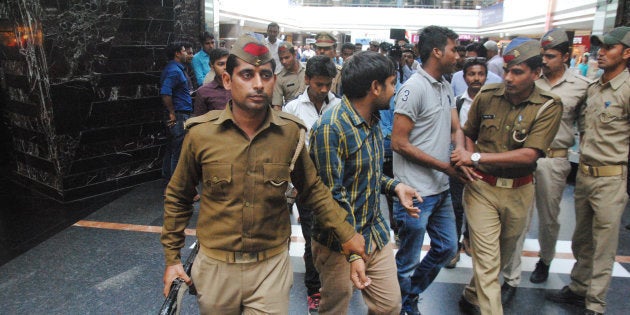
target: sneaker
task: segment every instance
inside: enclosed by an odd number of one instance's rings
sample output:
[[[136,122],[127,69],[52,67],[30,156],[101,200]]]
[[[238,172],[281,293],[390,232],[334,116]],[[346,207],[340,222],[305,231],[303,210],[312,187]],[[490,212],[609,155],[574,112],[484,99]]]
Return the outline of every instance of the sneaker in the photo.
[[[419,296],[417,295],[411,295],[407,301],[403,306],[401,310],[401,315],[421,315],[419,310],[418,308],[419,300]]]
[[[460,252],[458,251],[455,256],[444,268],[451,269],[455,268],[460,259]]]
[[[548,279],[549,271],[550,266],[546,264],[541,260],[539,260],[536,265],[535,269],[532,273],[530,277],[530,282],[535,283],[540,283],[544,282]]]
[[[308,310],[310,315],[317,315],[318,313],[319,306],[321,297],[320,293],[315,293],[307,297]]]
[[[561,290],[552,292],[546,294],[545,298],[550,301],[558,303],[562,303],[574,305],[580,307],[585,307],[585,297],[579,295],[570,290],[569,286],[564,286]]]

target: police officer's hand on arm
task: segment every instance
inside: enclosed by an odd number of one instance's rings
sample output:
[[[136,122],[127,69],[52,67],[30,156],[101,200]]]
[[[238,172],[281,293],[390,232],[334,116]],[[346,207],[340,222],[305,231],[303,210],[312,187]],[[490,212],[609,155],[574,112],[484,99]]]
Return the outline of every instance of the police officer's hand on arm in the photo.
[[[178,262],[178,264],[167,266],[164,273],[163,280],[164,286],[163,293],[166,298],[169,293],[172,283],[176,278],[182,279],[186,284],[190,286],[192,282],[191,278],[185,272],[182,264]]]
[[[355,233],[350,239],[345,242],[341,244],[343,253],[347,257],[353,254],[360,256],[363,260],[367,260],[367,256],[365,252],[365,241],[363,236],[359,233]]]
[[[416,198],[419,202],[423,202],[423,200],[418,192],[413,188],[403,183],[399,183],[394,189],[399,199],[401,204],[407,211],[409,215],[415,218],[419,218],[420,209],[414,206],[413,198]]]

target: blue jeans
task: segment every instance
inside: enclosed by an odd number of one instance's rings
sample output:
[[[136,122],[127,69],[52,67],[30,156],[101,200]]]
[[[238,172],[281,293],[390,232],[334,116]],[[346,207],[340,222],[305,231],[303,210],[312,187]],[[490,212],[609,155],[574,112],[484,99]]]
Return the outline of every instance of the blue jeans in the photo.
[[[186,131],[184,128],[184,123],[190,116],[190,114],[180,113],[175,113],[176,119],[176,123],[172,126],[168,128],[170,134],[168,140],[165,153],[163,160],[162,171],[163,178],[168,182],[173,174],[177,165],[182,147],[183,142]]]
[[[441,268],[445,265],[455,256],[458,246],[454,213],[449,189],[441,193],[430,196],[423,196],[423,203],[415,201],[414,205],[421,210],[419,218],[414,218],[409,215],[397,199],[394,205],[394,215],[397,222],[400,247],[396,255],[396,262],[404,310],[407,303],[415,301],[414,297],[423,292],[437,276]],[[425,232],[428,232],[431,239],[431,248],[425,257],[420,262],[420,257]]]

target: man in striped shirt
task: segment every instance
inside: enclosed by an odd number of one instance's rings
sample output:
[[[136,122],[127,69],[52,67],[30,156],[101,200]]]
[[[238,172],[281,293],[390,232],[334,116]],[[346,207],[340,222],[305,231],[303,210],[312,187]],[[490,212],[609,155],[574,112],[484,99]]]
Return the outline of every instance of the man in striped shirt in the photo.
[[[348,213],[346,220],[366,239],[366,262],[360,256],[352,255],[347,259],[342,255],[339,241],[331,231],[323,228],[316,218],[314,226],[312,247],[314,263],[320,274],[321,290],[320,314],[343,314],[347,312],[354,285],[361,290],[370,313],[387,314],[396,314],[400,313],[401,299],[396,274],[396,266],[389,238],[388,226],[380,210],[380,196],[381,190],[398,196],[410,215],[418,216],[419,210],[413,206],[413,197],[421,201],[420,195],[412,188],[384,175],[382,169],[384,155],[383,138],[379,122],[379,110],[388,108],[390,100],[394,93],[396,77],[394,64],[386,57],[373,52],[360,52],[347,60],[343,67],[342,82],[344,93],[342,103],[323,113],[321,119],[312,126],[310,138],[310,154],[323,181],[331,190],[334,198]],[[352,281],[346,278],[350,272]]]

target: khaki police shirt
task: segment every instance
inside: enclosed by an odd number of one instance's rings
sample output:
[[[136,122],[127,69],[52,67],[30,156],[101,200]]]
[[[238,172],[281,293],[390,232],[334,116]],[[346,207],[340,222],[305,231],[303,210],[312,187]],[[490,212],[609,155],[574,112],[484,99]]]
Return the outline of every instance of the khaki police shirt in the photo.
[[[623,72],[608,82],[603,83],[601,78],[591,84],[588,90],[586,106],[580,116],[579,127],[583,135],[580,145],[580,161],[590,166],[621,165],[627,165],[630,136],[630,73],[626,68]]]
[[[300,62],[298,62],[298,71],[295,73],[288,72],[286,68],[281,70],[278,74],[273,93],[272,100],[272,104],[275,105],[283,106],[287,103],[295,99],[302,93],[303,93],[306,87],[305,82],[305,66]]]
[[[530,148],[537,149],[543,154],[549,146],[558,130],[562,114],[562,104],[559,98],[553,94],[535,87],[529,98],[519,104],[513,105],[509,102],[505,93],[505,83],[485,85],[475,98],[468,114],[468,119],[464,127],[464,134],[475,142],[475,151],[482,153],[500,153],[523,148]],[[480,171],[497,177],[514,178],[522,177],[531,174],[535,170],[536,162],[530,165],[510,167],[482,164],[478,167]],[[544,110],[536,117],[539,110],[548,100],[553,100],[552,104]]]
[[[165,191],[164,220],[161,239],[167,266],[180,262],[180,250],[184,245],[184,231],[193,212],[192,200],[196,193],[195,188],[201,180],[203,186],[196,231],[201,248],[231,251],[256,252],[276,247],[287,242],[291,234],[291,226],[285,195],[290,180],[305,197],[306,207],[313,210],[320,222],[332,229],[342,242],[349,240],[356,231],[346,220],[347,213],[333,199],[330,192],[320,179],[305,146],[301,150],[293,171],[288,170],[297,146],[301,130],[305,128],[295,116],[268,108],[266,119],[258,132],[251,140],[234,122],[230,104],[224,111],[211,111],[204,115],[189,119],[186,124],[189,131],[184,140],[178,165]]]
[[[548,91],[560,97],[562,101],[563,109],[562,118],[558,132],[551,144],[551,149],[567,149],[575,144],[574,125],[578,117],[579,112],[585,103],[586,97],[586,92],[591,80],[577,74],[570,70],[565,65],[565,70],[563,75],[553,86],[548,80],[544,74],[536,81],[536,85],[544,91]]]
[[[331,87],[330,91],[334,93],[337,97],[341,98],[342,96],[341,90],[342,88],[341,78],[342,66],[335,64],[337,71],[335,78],[333,78]]]

